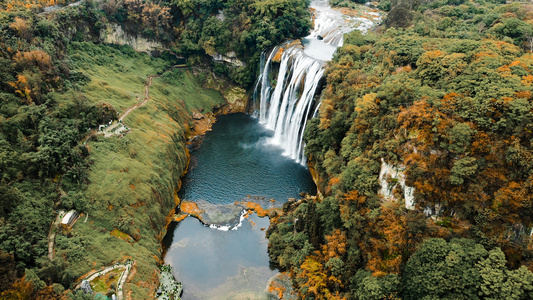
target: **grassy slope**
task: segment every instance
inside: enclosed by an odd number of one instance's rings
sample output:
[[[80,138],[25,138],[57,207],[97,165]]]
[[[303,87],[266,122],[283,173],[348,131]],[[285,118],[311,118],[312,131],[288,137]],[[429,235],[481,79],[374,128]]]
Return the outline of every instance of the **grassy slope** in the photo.
[[[85,224],[83,217],[76,223],[69,239],[61,236],[60,240],[68,240],[63,250],[58,247],[58,255],[66,255],[70,268],[69,273],[76,277],[115,261],[131,257],[136,261],[133,279],[126,286],[125,291],[131,290],[133,299],[144,299],[149,297],[157,282],[157,265],[159,258],[160,248],[159,239],[163,234],[166,217],[175,205],[173,194],[180,176],[185,169],[188,160],[185,145],[185,136],[190,118],[186,108],[202,108],[207,111],[212,107],[225,102],[220,93],[202,88],[194,77],[184,71],[174,70],[171,75],[154,79],[150,91],[151,98],[148,103],[128,115],[124,121],[133,131],[121,138],[113,137],[106,139],[100,136],[96,141],[89,141],[90,155],[94,163],[91,167],[89,177],[90,183],[86,194],[89,199],[89,218]],[[104,101],[110,103],[120,113],[144,97],[144,82],[149,75],[158,74],[169,68],[170,64],[162,60],[131,52],[126,54],[110,47],[82,44],[71,49],[71,63],[91,78],[91,82],[80,89],[90,102]],[[136,241],[131,243],[109,234],[116,227],[132,237]],[[74,246],[84,250],[77,253],[72,251]]]

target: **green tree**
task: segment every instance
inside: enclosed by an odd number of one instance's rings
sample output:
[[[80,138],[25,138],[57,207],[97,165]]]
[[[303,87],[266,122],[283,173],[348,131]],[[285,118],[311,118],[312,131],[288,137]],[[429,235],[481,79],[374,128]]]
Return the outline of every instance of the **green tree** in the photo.
[[[471,240],[463,239],[453,240],[449,243],[442,239],[430,239],[425,241],[415,253],[411,256],[406,265],[402,280],[404,289],[403,298],[408,300],[411,299],[479,299],[478,292],[481,279],[479,272],[474,265],[483,258],[487,256],[488,252],[483,246],[476,244]]]
[[[450,181],[452,184],[457,185],[463,184],[464,180],[469,177],[475,175],[478,167],[476,163],[476,159],[472,157],[465,157],[461,159],[456,161],[455,161],[453,166],[451,170]]]
[[[403,277],[404,290],[403,299],[529,299],[533,290],[533,273],[524,267],[512,271],[507,269],[505,256],[499,248],[488,251],[481,245],[467,239],[454,239],[449,242],[439,239],[429,239],[424,242],[419,249],[411,257],[406,265]]]
[[[351,277],[351,292],[355,299],[362,300],[396,299],[397,297],[400,286],[399,278],[397,274],[389,274],[383,277],[375,277],[371,275],[371,272],[364,270],[358,270],[355,276]]]
[[[516,270],[509,271],[506,267],[506,260],[503,252],[497,248],[488,252],[488,256],[476,263],[476,269],[478,269],[481,276],[481,282],[479,295],[484,299],[496,300],[497,299],[507,299],[511,300],[518,299],[531,299],[533,296],[533,273],[523,266]]]

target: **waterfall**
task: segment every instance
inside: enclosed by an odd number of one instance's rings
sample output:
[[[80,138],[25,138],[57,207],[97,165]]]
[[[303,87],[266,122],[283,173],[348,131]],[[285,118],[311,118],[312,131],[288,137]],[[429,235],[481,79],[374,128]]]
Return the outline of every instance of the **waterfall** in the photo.
[[[285,150],[285,154],[303,164],[305,160],[302,142],[304,126],[315,104],[313,100],[319,83],[324,71],[322,63],[304,54],[301,48],[295,47],[284,51],[281,59],[275,87],[271,85],[269,78],[273,55],[278,52],[280,48],[274,48],[264,66],[256,88],[256,93],[260,98],[260,107],[259,120],[265,127],[274,131],[272,143],[280,146]]]
[[[312,32],[299,43],[287,42],[275,47],[270,52],[261,54],[260,67],[261,71],[254,90],[254,103],[259,104],[259,121],[267,128],[274,131],[272,143],[281,147],[287,155],[304,165],[306,161],[304,154],[303,133],[308,119],[317,114],[319,104],[314,101],[319,85],[324,73],[325,62],[331,60],[336,49],[343,44],[343,35],[356,29],[364,32],[381,20],[381,14],[377,12],[363,12],[364,17],[354,17],[346,16],[328,6],[327,0],[316,0],[311,3],[311,7],[315,9],[314,28]],[[274,68],[273,64],[279,64],[279,68]],[[277,69],[277,74],[272,73]],[[275,81],[271,80],[275,77]]]

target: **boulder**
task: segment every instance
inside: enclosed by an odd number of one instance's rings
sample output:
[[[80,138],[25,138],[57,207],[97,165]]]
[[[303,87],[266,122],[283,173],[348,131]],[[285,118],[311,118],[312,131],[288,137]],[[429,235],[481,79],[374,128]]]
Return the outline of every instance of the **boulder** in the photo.
[[[93,291],[91,287],[89,282],[87,280],[83,280],[80,286],[80,289],[84,291],[85,294],[93,294]]]

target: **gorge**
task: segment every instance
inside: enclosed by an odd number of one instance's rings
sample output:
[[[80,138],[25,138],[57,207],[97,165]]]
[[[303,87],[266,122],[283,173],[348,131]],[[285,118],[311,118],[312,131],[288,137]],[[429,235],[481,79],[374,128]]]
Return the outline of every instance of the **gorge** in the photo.
[[[343,44],[343,35],[353,30],[364,31],[381,20],[381,13],[374,10],[367,17],[350,17],[332,9],[324,0],[311,2],[311,7],[314,11],[314,28],[308,36],[300,41],[288,42],[273,48],[269,54],[263,53],[261,59],[261,73],[255,87],[255,118],[239,114],[219,117],[211,132],[207,132],[198,149],[191,152],[191,164],[178,196],[181,201],[194,202],[202,212],[199,216],[202,223],[188,218],[170,228],[164,243],[166,263],[172,266],[175,275],[184,285],[183,299],[229,299],[233,297],[250,297],[254,299],[266,298],[267,282],[277,272],[269,269],[269,258],[266,251],[266,241],[264,232],[268,226],[268,220],[257,219],[255,214],[241,218],[242,210],[229,208],[234,202],[243,201],[257,202],[263,209],[282,206],[289,198],[299,198],[304,194],[315,195],[316,188],[305,165],[303,134],[307,121],[317,111],[325,64],[331,59],[336,48]]]
[[[381,0],[360,6],[357,0],[308,1],[302,0],[123,0],[50,1],[46,0],[4,0],[0,4],[0,299],[51,299],[152,299],[158,295],[159,283],[176,296],[183,286],[185,299],[221,298],[384,299],[533,299],[533,159],[533,5],[525,2],[492,0],[416,1]],[[175,283],[167,261],[183,284]],[[249,114],[224,114],[244,111],[250,101]],[[199,136],[212,125],[201,144]]]
[[[232,204],[236,202],[257,202],[263,209],[279,208],[290,198],[299,198],[303,193],[316,194],[316,188],[307,169],[288,157],[283,156],[282,150],[269,144],[273,132],[264,128],[256,119],[244,114],[234,114],[219,117],[212,130],[207,132],[199,149],[191,151],[191,165],[178,195],[182,201],[193,201],[206,213],[200,214],[200,218],[205,225],[189,217],[170,229],[164,243],[166,250],[164,261],[173,267],[176,276],[184,285],[183,299],[216,299],[250,295],[262,299],[268,281],[276,272],[270,270],[266,246],[265,231],[269,224],[268,218],[258,218],[256,214],[247,214],[245,218],[241,217],[244,208]]]

